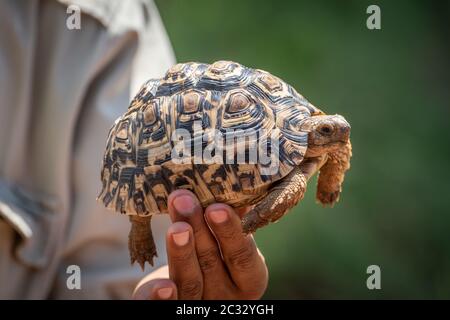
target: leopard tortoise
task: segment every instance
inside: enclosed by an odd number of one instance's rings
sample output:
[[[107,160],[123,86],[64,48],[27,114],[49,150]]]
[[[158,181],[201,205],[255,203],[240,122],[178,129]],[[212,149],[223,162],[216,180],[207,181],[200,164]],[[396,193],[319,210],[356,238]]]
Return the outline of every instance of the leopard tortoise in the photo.
[[[162,79],[153,79],[146,82],[132,101],[126,113],[117,119],[109,133],[101,171],[102,190],[98,197],[107,208],[129,215],[132,226],[129,236],[130,263],[138,262],[143,269],[146,261],[153,265],[153,258],[157,255],[150,224],[153,214],[167,213],[167,197],[174,189],[185,188],[194,192],[204,208],[213,202],[221,202],[237,208],[255,205],[242,219],[243,232],[249,233],[280,218],[303,197],[308,177],[303,166],[314,159],[321,159],[316,198],[323,205],[332,205],[338,200],[345,172],[350,167],[351,147],[349,138],[350,126],[341,115],[327,115],[309,102],[289,85],[264,70],[248,68],[238,63],[229,61],[218,61],[210,65],[201,63],[188,63],[178,64],[170,68]],[[248,156],[259,142],[264,140],[271,155],[276,154],[279,160],[275,169],[269,170],[269,165],[258,160],[251,162]],[[210,151],[214,161],[196,158],[192,147],[194,141],[203,152]],[[174,132],[180,131],[191,135],[177,140]],[[217,136],[225,136],[235,133],[233,139],[221,140]],[[244,161],[237,161],[239,153],[244,154]],[[251,130],[253,135],[244,135]],[[244,136],[250,139],[238,140]]]

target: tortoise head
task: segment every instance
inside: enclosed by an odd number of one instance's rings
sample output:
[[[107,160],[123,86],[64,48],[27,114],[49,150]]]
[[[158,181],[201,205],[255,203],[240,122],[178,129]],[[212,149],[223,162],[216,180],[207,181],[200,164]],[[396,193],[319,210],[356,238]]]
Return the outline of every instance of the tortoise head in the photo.
[[[317,115],[306,119],[301,123],[300,130],[308,132],[308,147],[306,157],[316,157],[327,153],[334,152],[348,143],[350,134],[350,125],[341,115]]]

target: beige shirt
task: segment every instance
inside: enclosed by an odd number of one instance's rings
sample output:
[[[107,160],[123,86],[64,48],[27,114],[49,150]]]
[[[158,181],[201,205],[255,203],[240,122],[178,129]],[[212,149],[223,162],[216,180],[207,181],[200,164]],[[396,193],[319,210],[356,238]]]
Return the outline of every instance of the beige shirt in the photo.
[[[129,222],[125,216],[107,211],[95,199],[100,189],[100,167],[108,130],[116,118],[125,111],[132,96],[146,79],[161,76],[168,67],[174,63],[174,56],[156,8],[151,1],[92,0],[76,1],[19,1],[0,1],[0,298],[44,299],[49,298],[129,298],[136,283],[144,275],[138,266],[130,266],[127,245]],[[166,263],[164,237],[169,218],[165,215],[153,218],[153,228],[160,256],[156,261],[155,268]],[[77,4],[81,10],[81,29],[68,30],[66,21],[73,11],[66,12],[69,4]],[[81,289],[68,289],[67,282],[74,272],[66,272],[71,265],[79,266]]]

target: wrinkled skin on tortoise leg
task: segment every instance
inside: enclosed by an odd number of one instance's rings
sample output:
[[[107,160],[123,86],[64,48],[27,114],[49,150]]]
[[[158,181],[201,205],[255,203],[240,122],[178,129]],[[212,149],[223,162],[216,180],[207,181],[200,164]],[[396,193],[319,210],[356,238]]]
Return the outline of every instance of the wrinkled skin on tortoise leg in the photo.
[[[131,228],[129,235],[129,248],[131,263],[132,264],[136,261],[139,263],[143,271],[144,271],[146,261],[150,263],[151,266],[153,266],[153,258],[157,256],[156,250],[156,246],[153,237],[151,227],[151,216],[147,217],[142,217],[135,215],[130,216]]]
[[[243,217],[242,222],[243,232],[247,234],[255,232],[259,228],[276,221],[282,217],[286,212],[297,204],[303,197],[306,190],[307,181],[323,164],[324,158],[320,157],[305,160],[300,166],[295,168],[291,173],[278,183],[273,186],[269,191],[266,197],[249,212]]]
[[[351,143],[349,142],[343,147],[334,152],[329,154],[327,162],[321,167],[318,180],[316,197],[317,201],[324,205],[333,206],[338,201],[345,173],[350,167],[350,160],[352,153]]]

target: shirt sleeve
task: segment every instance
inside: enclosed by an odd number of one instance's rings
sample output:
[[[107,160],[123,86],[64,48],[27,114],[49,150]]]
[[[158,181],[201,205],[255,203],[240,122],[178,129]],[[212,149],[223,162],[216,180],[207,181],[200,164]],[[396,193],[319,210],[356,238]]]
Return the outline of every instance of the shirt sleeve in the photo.
[[[84,0],[26,1],[0,0],[0,257],[0,299],[130,299],[135,284],[147,273],[154,270],[148,266],[144,274],[138,266],[130,266],[127,243],[130,224],[126,216],[107,211],[95,200],[101,188],[100,173],[101,162],[109,128],[117,117],[126,111],[130,100],[142,82],[150,78],[160,77],[175,61],[171,46],[155,6],[150,0]],[[168,216],[159,216],[151,220],[159,255],[154,268],[166,263],[164,234],[168,226]],[[80,17],[79,28],[68,28],[67,19],[76,19]]]
[[[93,33],[92,43],[105,43],[104,55],[99,55],[98,71],[89,83],[84,95],[80,99],[81,107],[77,117],[70,163],[71,194],[70,219],[67,230],[65,243],[51,296],[57,299],[127,299],[131,297],[132,291],[139,280],[153,269],[148,264],[144,274],[138,265],[131,266],[127,244],[130,225],[128,217],[107,210],[95,200],[101,188],[100,175],[100,168],[108,131],[116,118],[126,111],[131,97],[135,94],[138,87],[148,78],[161,77],[166,69],[175,62],[172,50],[156,8],[152,2],[147,2],[147,7],[139,7],[147,17],[137,26],[131,26],[131,31],[121,24],[127,12],[132,16],[137,13],[131,9],[117,8],[102,19],[102,24],[97,24],[96,18],[102,15],[101,8],[83,7],[83,2],[79,2],[87,13],[80,32]],[[168,216],[159,216],[152,219],[152,227],[159,256],[155,262],[154,268],[166,264],[165,245],[164,235],[169,223]],[[80,288],[71,288],[67,284],[70,274],[68,267],[72,265],[79,267],[80,275]],[[123,12],[119,20],[110,17],[118,11]],[[91,55],[90,48],[86,47],[82,54]]]

